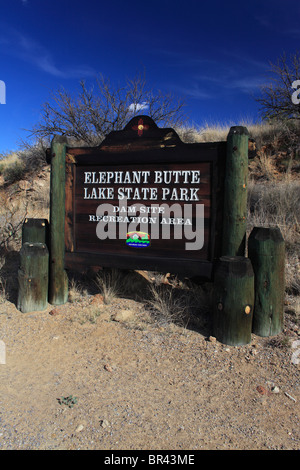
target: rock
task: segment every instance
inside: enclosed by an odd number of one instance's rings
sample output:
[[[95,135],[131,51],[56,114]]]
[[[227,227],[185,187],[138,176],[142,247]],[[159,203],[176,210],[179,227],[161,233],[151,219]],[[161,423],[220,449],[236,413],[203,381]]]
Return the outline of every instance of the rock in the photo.
[[[111,320],[111,313],[109,312],[103,312],[102,314],[101,312],[100,320],[105,322],[105,321],[107,322]]]
[[[78,426],[75,431],[76,433],[81,432],[84,428],[83,424],[82,424],[78,425]]]
[[[105,419],[104,420],[100,420],[100,426],[105,429],[106,428],[109,426],[109,422]]]
[[[104,367],[105,370],[109,372],[113,372],[113,371],[112,367],[108,364],[105,364]]]
[[[262,386],[258,386],[256,389],[261,395],[265,395],[270,396],[271,394],[267,389]]]
[[[97,295],[94,295],[92,300],[91,301],[91,305],[97,306],[98,305],[103,305],[104,303],[104,299],[103,295],[99,294],[95,294]]]
[[[20,189],[21,190],[25,190],[25,191],[29,189],[30,187],[30,185],[28,181],[24,180],[20,180],[18,184]]]
[[[262,405],[266,405],[267,403],[267,396],[265,395],[261,396],[260,396],[257,401],[258,403]]]
[[[56,316],[62,313],[62,310],[58,307],[53,309],[49,312],[50,315],[55,316]]]
[[[132,310],[122,310],[120,311],[112,317],[113,320],[119,322],[127,321],[133,317],[135,312]]]
[[[274,386],[271,388],[271,392],[275,394],[278,394],[280,390],[278,386]]]
[[[291,362],[296,365],[298,365],[300,362],[300,340],[296,340],[295,342],[294,340],[291,346],[293,350],[294,348],[295,350],[293,353],[291,358]]]
[[[212,336],[209,336],[208,341],[212,343],[216,343],[217,339],[216,341],[216,337]]]
[[[0,364],[6,364],[6,346],[4,342],[5,341],[0,340]]]

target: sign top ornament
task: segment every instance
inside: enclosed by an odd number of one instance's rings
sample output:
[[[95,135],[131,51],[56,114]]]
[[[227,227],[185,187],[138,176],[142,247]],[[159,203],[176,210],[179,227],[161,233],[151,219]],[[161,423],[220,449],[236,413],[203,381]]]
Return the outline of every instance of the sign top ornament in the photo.
[[[149,125],[145,124],[142,118],[140,118],[137,125],[132,126],[132,129],[138,132],[138,135],[141,136],[143,135],[144,130],[148,130],[149,129]]]

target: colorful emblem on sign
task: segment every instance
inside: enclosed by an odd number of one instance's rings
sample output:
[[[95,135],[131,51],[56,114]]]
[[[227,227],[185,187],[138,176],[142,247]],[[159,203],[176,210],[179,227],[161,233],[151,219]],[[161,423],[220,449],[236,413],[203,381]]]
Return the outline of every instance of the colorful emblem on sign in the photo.
[[[138,135],[141,137],[144,131],[144,130],[148,130],[149,126],[148,125],[144,125],[143,119],[141,117],[138,122],[138,125],[132,127],[133,130],[138,131]]]
[[[138,248],[142,248],[149,247],[150,245],[150,235],[144,232],[128,232],[127,235],[126,245],[130,247]]]

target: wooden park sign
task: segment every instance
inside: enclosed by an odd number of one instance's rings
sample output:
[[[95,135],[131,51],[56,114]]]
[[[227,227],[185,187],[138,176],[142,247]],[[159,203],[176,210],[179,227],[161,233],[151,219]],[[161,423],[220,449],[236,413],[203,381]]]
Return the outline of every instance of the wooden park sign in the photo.
[[[51,166],[49,240],[39,228],[39,220],[23,227],[19,297],[20,310],[29,311],[33,304],[44,305],[49,300],[50,304],[59,305],[65,303],[68,297],[68,270],[86,270],[100,267],[167,272],[214,282],[214,333],[220,341],[235,345],[248,343],[251,336],[252,317],[255,300],[254,290],[258,291],[260,299],[266,297],[269,310],[260,311],[258,324],[264,323],[263,331],[279,332],[282,327],[281,309],[283,296],[273,296],[273,291],[278,290],[278,282],[273,281],[267,297],[263,287],[271,265],[280,273],[280,285],[284,285],[282,274],[284,254],[281,245],[283,241],[278,234],[256,232],[251,251],[258,281],[254,286],[254,275],[251,260],[246,258],[247,190],[249,143],[248,130],[243,127],[231,127],[226,141],[188,144],[182,142],[176,132],[170,128],[159,128],[149,116],[137,116],[130,121],[122,131],[112,131],[98,147],[72,147],[64,136],[55,136],[47,156]],[[40,297],[37,286],[46,292],[40,281],[48,276],[47,245],[49,249],[49,289],[42,303],[33,297]],[[280,263],[265,261],[270,254],[269,244],[274,252],[275,244],[281,257]],[[41,221],[40,226],[46,228],[46,221]]]
[[[181,272],[187,275],[211,277],[213,258],[220,255],[223,199],[219,199],[224,192],[223,167],[225,163],[225,144],[195,145],[183,144],[172,129],[159,129],[151,119],[144,116],[132,120],[123,131],[111,133],[99,148],[66,148],[65,221],[65,267],[73,269],[77,266],[103,266],[160,271]]]
[[[212,278],[215,261],[224,254],[240,254],[244,250],[246,215],[246,206],[238,194],[240,207],[235,208],[237,195],[234,187],[237,178],[242,179],[242,184],[238,184],[238,191],[246,196],[248,157],[248,134],[245,128],[232,128],[227,142],[184,144],[173,129],[161,129],[148,116],[139,116],[132,119],[123,130],[111,132],[99,147],[69,147],[66,138],[58,136],[53,139],[51,150],[52,176],[51,180],[50,253],[50,299],[52,303],[66,302],[66,269],[85,269],[95,267],[112,267],[180,273],[190,277]],[[230,143],[230,151],[239,162],[239,168],[227,168],[230,159],[228,145],[231,138],[238,140],[238,147]],[[230,211],[226,211],[226,193],[229,197]],[[229,192],[225,189],[228,184],[232,186]],[[226,181],[226,172],[230,181]]]

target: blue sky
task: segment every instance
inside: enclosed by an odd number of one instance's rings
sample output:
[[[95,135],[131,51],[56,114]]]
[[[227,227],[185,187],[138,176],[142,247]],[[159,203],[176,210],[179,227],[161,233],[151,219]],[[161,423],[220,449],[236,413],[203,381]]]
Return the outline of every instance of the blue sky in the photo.
[[[200,126],[205,122],[238,124],[242,118],[258,120],[258,106],[253,97],[257,95],[259,85],[265,83],[270,61],[274,62],[284,51],[288,54],[296,52],[300,45],[300,0],[252,0],[247,2],[207,0],[151,0],[127,1],[115,0],[107,2],[92,0],[0,0],[0,79],[5,83],[6,104],[0,104],[0,153],[18,148],[19,139],[29,136],[26,131],[39,120],[41,106],[49,97],[50,91],[62,87],[75,92],[81,79],[92,83],[96,74],[102,74],[114,83],[123,83],[145,69],[148,87],[172,93],[184,99],[189,122]]]

